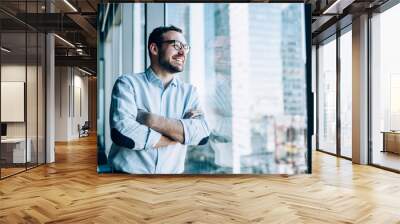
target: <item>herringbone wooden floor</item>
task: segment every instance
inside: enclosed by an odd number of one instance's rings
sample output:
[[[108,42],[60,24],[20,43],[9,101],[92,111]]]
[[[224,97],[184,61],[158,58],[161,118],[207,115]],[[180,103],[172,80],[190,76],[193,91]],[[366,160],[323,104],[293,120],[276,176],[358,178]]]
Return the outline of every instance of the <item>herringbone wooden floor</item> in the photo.
[[[368,166],[352,165],[350,161],[336,158],[332,156],[316,152],[313,156],[313,175],[286,176],[194,176],[178,177],[168,176],[144,177],[125,175],[97,175],[96,170],[96,144],[94,136],[66,144],[57,144],[56,153],[57,163],[40,167],[7,179],[0,181],[0,223],[173,223],[370,223],[374,224],[400,223],[400,175]]]

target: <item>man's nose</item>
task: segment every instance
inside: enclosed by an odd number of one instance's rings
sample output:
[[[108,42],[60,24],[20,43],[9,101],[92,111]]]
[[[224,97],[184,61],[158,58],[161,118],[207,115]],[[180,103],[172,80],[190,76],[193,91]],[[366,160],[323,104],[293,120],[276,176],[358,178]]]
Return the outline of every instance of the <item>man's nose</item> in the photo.
[[[186,53],[186,52],[182,46],[178,51],[178,54],[183,55]]]

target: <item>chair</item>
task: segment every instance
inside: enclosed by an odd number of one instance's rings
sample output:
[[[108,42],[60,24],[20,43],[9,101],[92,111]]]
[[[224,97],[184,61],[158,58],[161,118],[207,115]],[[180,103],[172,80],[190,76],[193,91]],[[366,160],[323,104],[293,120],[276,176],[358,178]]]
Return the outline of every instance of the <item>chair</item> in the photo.
[[[78,125],[78,128],[79,138],[83,137],[87,137],[89,134],[90,124],[89,126],[89,121],[85,121],[85,122],[81,127],[79,123]]]

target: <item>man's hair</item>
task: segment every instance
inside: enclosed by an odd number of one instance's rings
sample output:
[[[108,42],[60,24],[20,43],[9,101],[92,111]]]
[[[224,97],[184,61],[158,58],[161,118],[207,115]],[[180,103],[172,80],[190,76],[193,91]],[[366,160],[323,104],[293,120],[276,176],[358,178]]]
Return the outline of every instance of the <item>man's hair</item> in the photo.
[[[151,55],[150,52],[150,44],[155,42],[158,47],[162,46],[160,44],[163,40],[163,34],[169,31],[175,31],[181,33],[182,33],[182,30],[179,28],[172,25],[168,26],[161,26],[154,29],[149,36],[148,43],[148,50],[149,56]]]

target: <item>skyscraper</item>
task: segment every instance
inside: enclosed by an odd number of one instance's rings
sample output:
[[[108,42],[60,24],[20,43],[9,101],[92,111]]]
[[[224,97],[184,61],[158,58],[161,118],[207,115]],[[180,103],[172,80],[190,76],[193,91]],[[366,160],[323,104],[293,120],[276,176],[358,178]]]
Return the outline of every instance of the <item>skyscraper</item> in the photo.
[[[283,100],[284,104],[284,111],[285,115],[305,115],[306,96],[305,93],[305,64],[304,40],[303,42],[304,35],[300,34],[303,33],[304,29],[302,25],[304,22],[298,18],[303,18],[302,15],[303,8],[296,4],[291,4],[282,11],[282,26],[285,29],[281,29],[282,35],[281,43],[282,65]]]

